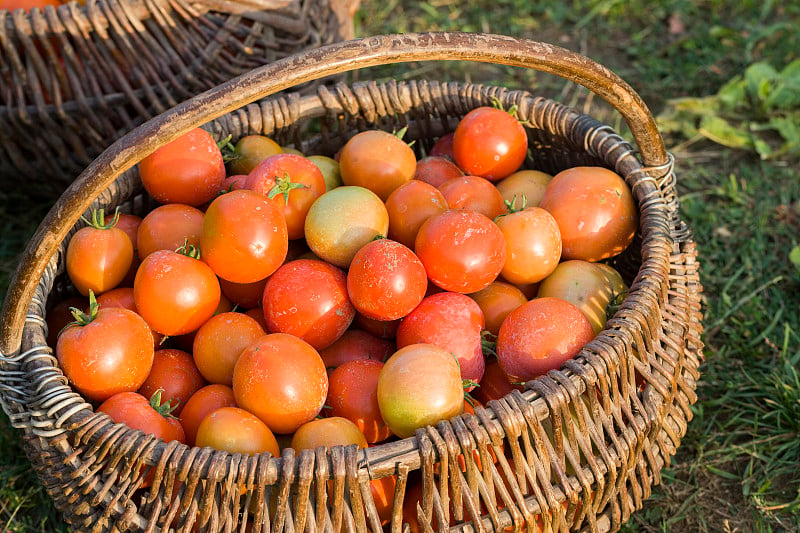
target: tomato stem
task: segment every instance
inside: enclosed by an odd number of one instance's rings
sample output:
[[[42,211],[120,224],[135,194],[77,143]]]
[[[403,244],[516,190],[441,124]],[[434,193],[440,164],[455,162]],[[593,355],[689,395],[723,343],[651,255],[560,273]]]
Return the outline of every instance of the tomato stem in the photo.
[[[119,206],[115,210],[113,219],[107,223],[105,221],[105,214],[104,209],[96,209],[92,211],[92,217],[91,221],[82,216],[81,219],[90,227],[101,230],[105,230],[113,228],[117,223],[119,219]]]
[[[233,161],[239,158],[239,156],[235,150],[235,146],[231,143],[232,135],[230,134],[216,143],[222,154],[223,158],[223,162],[226,163]]]
[[[488,330],[481,331],[481,343],[482,353],[487,357],[497,357],[496,349],[497,337]]]
[[[296,189],[309,188],[309,186],[301,183],[293,182],[288,172],[284,172],[284,177],[275,176],[275,184],[268,194],[267,193],[268,198],[272,199],[279,194],[282,194],[284,198],[284,203],[288,205],[290,191]]]
[[[73,326],[85,326],[92,322],[96,317],[100,306],[97,301],[93,291],[89,288],[89,310],[88,314],[83,312],[82,310],[75,307],[70,307],[70,312],[75,320],[69,323],[60,330],[58,336],[67,329]]]
[[[180,403],[180,400],[172,399],[162,403],[162,394],[165,390],[161,388],[154,392],[149,401],[151,407],[162,416],[166,418],[172,418],[179,419],[171,413],[177,408]],[[173,406],[173,401],[175,402]]]
[[[177,254],[178,253],[194,259],[200,260],[201,256],[200,249],[196,246],[188,243],[188,238],[184,240],[184,244],[180,247],[175,250]]]

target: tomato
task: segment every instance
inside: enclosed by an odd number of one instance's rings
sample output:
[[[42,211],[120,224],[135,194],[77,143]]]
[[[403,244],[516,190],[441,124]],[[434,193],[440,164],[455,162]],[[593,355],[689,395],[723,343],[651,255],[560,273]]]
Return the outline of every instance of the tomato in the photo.
[[[221,189],[219,194],[222,194],[236,190],[241,190],[246,188],[247,176],[246,174],[234,174],[232,175],[227,175],[224,181]]]
[[[424,222],[432,216],[443,213],[448,207],[447,202],[441,192],[432,185],[418,180],[413,180],[397,188],[385,202],[389,223],[388,237],[408,247],[413,249],[417,233]]]
[[[524,387],[520,384],[511,383],[495,358],[492,358],[487,361],[484,373],[478,387],[469,393],[476,399],[483,404],[493,400],[497,400],[503,398],[513,390],[523,391]]]
[[[412,437],[417,429],[451,418],[462,413],[464,404],[461,374],[456,358],[446,350],[429,344],[415,344],[401,348],[388,359],[380,373],[377,390],[378,400],[382,417],[392,432],[400,438]]]
[[[568,260],[559,264],[554,271],[540,285],[538,292],[538,297],[555,297],[570,302],[583,312],[592,325],[595,334],[599,333],[605,326],[607,317],[607,309],[617,294],[599,264],[580,260]]]
[[[526,207],[538,207],[547,185],[552,179],[552,175],[536,170],[520,170],[496,183],[496,187],[506,202],[514,203],[518,207],[522,206],[524,200]]]
[[[377,513],[382,525],[387,525],[391,519],[395,499],[396,477],[395,475],[370,480],[370,487],[371,495],[375,504]]]
[[[247,455],[253,455],[268,452],[273,456],[280,456],[280,450],[275,436],[269,427],[255,415],[243,409],[236,407],[221,407],[208,414],[199,424],[195,441],[195,445],[199,447],[209,447],[220,450]]]
[[[451,160],[454,160],[453,147],[453,143],[454,133],[451,132],[440,137],[434,144],[429,153],[429,156],[438,156],[445,157]]]
[[[251,190],[238,190],[219,196],[211,203],[206,211],[201,234],[200,247],[203,259],[219,277],[237,283],[250,283],[265,279],[283,263],[288,249],[288,238],[286,222],[280,209],[264,195]]]
[[[98,308],[92,293],[90,293],[90,312],[86,314],[77,309],[73,309],[74,322],[64,328],[58,338],[55,351],[60,367],[75,389],[90,400],[102,401],[117,393],[136,391],[146,379],[153,363],[154,354],[152,334],[149,327],[143,318],[134,312],[123,308]]]
[[[154,330],[168,336],[180,335],[194,331],[214,314],[220,302],[221,294],[219,283],[215,274],[206,264],[195,258],[168,250],[163,250],[152,253],[144,259],[137,273],[134,283],[134,299],[140,314]]]
[[[136,392],[121,392],[108,397],[96,410],[105,413],[116,423],[122,423],[128,425],[131,429],[140,430],[169,442],[175,440],[185,444],[185,434],[178,420],[170,414],[170,404],[162,404],[160,395],[156,394],[150,399]]]
[[[205,417],[214,411],[222,407],[236,407],[235,400],[232,388],[226,385],[218,384],[210,384],[201,388],[191,395],[184,405],[180,415],[180,422],[185,432],[187,445],[194,446],[199,425]]]
[[[319,414],[327,397],[328,379],[324,363],[316,350],[308,343],[289,334],[274,333],[263,336],[243,351],[234,368],[233,389],[237,405],[255,414],[275,433],[289,434]]]
[[[492,220],[481,214],[473,211],[451,209],[441,214],[431,217],[421,226],[415,242],[415,252],[425,267],[428,277],[434,284],[447,291],[467,293],[475,292],[487,286],[496,279],[502,269],[506,259],[506,246],[502,232]]]
[[[348,329],[342,336],[329,346],[319,351],[327,369],[334,369],[349,361],[360,360],[370,360],[383,361],[396,351],[395,343],[391,340],[380,338],[368,332],[356,329]]]
[[[233,159],[228,163],[230,174],[247,175],[261,162],[268,157],[278,154],[283,153],[283,149],[277,142],[265,136],[256,134],[253,134],[244,136],[238,140],[234,148]]]
[[[450,292],[443,292],[426,297],[400,324],[397,331],[397,344],[398,348],[421,343],[430,344],[445,350],[458,360],[462,379],[478,383],[484,371],[485,361],[482,351],[481,334],[484,327],[484,319],[482,311],[476,302],[466,295]]]
[[[323,155],[311,155],[307,158],[318,167],[322,173],[326,187],[326,191],[329,191],[343,184],[338,161]]]
[[[133,244],[124,231],[115,227],[116,217],[106,224],[103,209],[94,211],[89,225],[79,229],[69,241],[66,252],[66,270],[71,281],[82,295],[87,296],[90,290],[98,294],[114,288],[126,277],[133,260]]]
[[[577,307],[570,303],[556,298],[546,297],[532,300],[511,312],[501,326],[497,340],[497,358],[502,369],[512,382],[525,382],[558,368],[566,361],[575,356],[585,344],[594,338],[594,332],[589,321]]]
[[[414,179],[431,185],[437,188],[450,179],[461,177],[464,173],[450,158],[442,156],[426,156],[419,160],[417,164]]]
[[[502,196],[491,182],[478,176],[466,175],[448,180],[438,187],[445,199],[449,208],[470,210],[478,212],[493,220],[497,217],[508,212]]]
[[[369,243],[359,250],[354,257],[347,275],[347,291],[352,304],[360,313],[369,318],[386,321],[401,318],[413,310],[424,297],[427,289],[428,281],[425,268],[415,254],[407,247],[395,241],[387,239],[379,239]]]
[[[510,312],[528,301],[524,293],[514,285],[500,281],[495,281],[480,291],[467,295],[477,303],[483,314],[485,322],[485,329],[496,336],[499,331],[500,326]]]
[[[381,339],[394,339],[401,320],[399,319],[388,321],[377,320],[371,319],[357,312],[353,323],[358,327]]]
[[[243,314],[255,319],[265,332],[268,330],[268,327],[263,311],[260,306],[250,309],[246,310]]]
[[[56,7],[62,4],[59,0],[4,0],[0,5],[0,9],[7,10],[11,12],[17,9],[22,9],[29,11],[34,8],[38,8],[44,11],[45,6],[51,6]]]
[[[267,282],[267,278],[248,283],[236,283],[220,278],[219,281],[222,294],[230,300],[234,304],[242,308],[249,309],[259,306],[263,295],[264,288]]]
[[[199,246],[204,216],[203,212],[196,208],[185,204],[167,204],[155,208],[142,219],[137,232],[138,251],[140,259],[144,259],[147,255],[158,250],[176,250],[185,244]]]
[[[298,451],[308,449],[313,450],[319,447],[348,446],[355,445],[360,449],[367,447],[367,442],[363,434],[356,424],[346,418],[336,416],[334,417],[315,419],[305,423],[296,430],[291,441],[291,447]]]
[[[162,390],[162,398],[174,405],[174,415],[179,416],[189,397],[206,384],[195,364],[191,354],[179,349],[168,348],[155,351],[152,367],[147,378],[137,391],[144,396],[150,398],[157,390]]]
[[[267,196],[283,213],[286,222],[288,237],[291,241],[304,237],[304,222],[312,203],[327,190],[322,172],[314,163],[301,156],[283,153],[268,157],[256,166],[248,175],[246,187]]]
[[[467,173],[485,178],[491,181],[497,181],[508,176],[519,169],[527,154],[528,145],[526,131],[520,122],[508,112],[493,107],[483,106],[469,111],[459,122],[454,132],[453,143],[453,153],[456,164]]]
[[[208,382],[228,385],[232,385],[233,371],[236,361],[243,350],[266,333],[260,324],[253,318],[245,314],[234,312],[225,312],[213,316],[198,329],[194,337],[192,354],[198,370]]]
[[[358,250],[377,236],[387,236],[389,220],[386,208],[382,200],[371,191],[362,187],[342,186],[323,194],[311,207],[307,215],[305,225],[305,236],[311,251],[320,258],[336,266],[347,268]]]
[[[563,259],[580,259],[594,262],[619,254],[632,242],[638,223],[638,214],[632,194],[624,180],[613,171],[600,167],[576,167],[557,173],[547,187],[539,206],[551,213],[559,225],[563,246]]]
[[[368,130],[359,133],[350,138],[341,149],[339,160],[339,167],[344,185],[364,187],[372,191],[384,202],[398,186],[413,179],[416,168],[416,157],[409,145],[396,135],[380,130]]]
[[[133,248],[133,258],[129,269],[119,286],[125,286],[132,287],[136,271],[140,263],[138,252],[138,239],[137,234],[142,218],[135,215],[123,213],[119,213],[117,222],[115,227],[123,231],[130,238]]]
[[[303,259],[287,263],[278,269],[269,279],[265,287],[262,304],[269,331],[292,334],[311,344],[317,350],[327,347],[340,337],[351,324],[355,315],[355,309],[348,298],[346,274],[341,269],[319,260]]]
[[[211,135],[201,128],[195,128],[159,148],[140,162],[138,167],[142,183],[147,192],[159,203],[177,203],[200,206],[213,199],[223,188],[226,171],[221,151]]]
[[[81,296],[73,296],[59,302],[54,305],[46,312],[45,319],[47,327],[47,344],[51,347],[55,348],[59,335],[63,328],[75,320],[72,312],[72,308],[81,309],[86,309],[89,304],[88,298]]]
[[[329,376],[329,389],[326,403],[330,408],[329,416],[338,417],[343,417],[353,422],[363,434],[367,443],[375,443],[385,440],[391,436],[391,432],[382,417],[377,396],[377,388],[379,376],[384,364],[383,362],[369,359],[349,361],[336,368]]]
[[[139,314],[135,304],[133,287],[118,287],[100,295],[96,298],[98,305],[105,308],[118,307],[128,309]],[[151,329],[153,339],[154,349],[158,349],[165,336]]]
[[[502,277],[509,282],[522,285],[539,282],[551,273],[557,266],[561,257],[562,247],[561,237],[558,224],[549,212],[537,207],[531,207],[497,218],[496,223],[502,232],[506,242],[506,259],[501,272]]]

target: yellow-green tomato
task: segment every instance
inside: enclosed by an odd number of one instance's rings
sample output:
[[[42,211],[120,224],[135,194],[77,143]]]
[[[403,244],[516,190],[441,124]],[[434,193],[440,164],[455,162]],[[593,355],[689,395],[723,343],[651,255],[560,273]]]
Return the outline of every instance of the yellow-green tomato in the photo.
[[[266,136],[254,134],[242,137],[236,144],[234,150],[234,157],[229,164],[229,174],[236,175],[246,175],[262,161],[268,157],[284,152],[279,144]]]
[[[312,155],[307,157],[319,168],[323,175],[327,190],[329,191],[342,185],[342,180],[338,162],[334,159],[330,157],[322,155]]]
[[[382,417],[393,433],[401,438],[410,437],[418,429],[461,414],[464,408],[463,387],[460,369],[455,357],[446,350],[430,344],[412,344],[399,349],[388,359],[381,370],[378,380],[377,393],[379,406]]]
[[[504,200],[510,202],[515,202],[517,209],[521,208],[524,197],[526,206],[533,207],[538,206],[543,196],[547,185],[552,178],[552,175],[536,170],[519,170],[496,184],[496,186]]]

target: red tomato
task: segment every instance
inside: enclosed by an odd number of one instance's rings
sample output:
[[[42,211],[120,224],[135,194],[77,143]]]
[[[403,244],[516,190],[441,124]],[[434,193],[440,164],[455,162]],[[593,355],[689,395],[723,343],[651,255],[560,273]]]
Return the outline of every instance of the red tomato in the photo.
[[[472,110],[460,120],[454,132],[453,143],[454,160],[466,173],[483,177],[491,181],[497,181],[508,176],[519,169],[527,154],[528,145],[526,131],[520,122],[508,112],[493,107],[483,106]]]
[[[139,163],[139,171],[142,182],[148,193],[160,203],[178,203],[196,206],[203,205],[215,197],[223,187],[226,171],[221,151],[211,135],[204,130],[197,127],[158,149]]]
[[[485,362],[482,350],[481,333],[484,328],[484,319],[482,311],[476,302],[466,295],[450,292],[442,292],[427,297],[400,323],[397,333],[397,344],[398,348],[421,343],[430,344],[445,350],[458,360],[462,379],[479,382],[484,372]]]
[[[580,310],[571,303],[555,298],[548,297],[532,300],[511,312],[503,323],[497,338],[497,358],[502,369],[512,382],[525,382],[558,368],[566,361],[575,356],[585,344],[594,338],[594,332],[590,323]]]
[[[348,140],[341,150],[339,158],[339,167],[344,185],[364,187],[372,191],[384,202],[398,186],[413,179],[416,168],[416,157],[409,145],[396,135],[380,130],[369,130],[358,133]]]
[[[523,391],[524,387],[520,384],[512,384],[500,366],[499,362],[493,358],[486,362],[485,372],[480,382],[480,386],[469,393],[477,400],[483,404],[493,400],[497,400],[504,397],[513,390]]]
[[[255,414],[275,433],[289,434],[319,414],[327,397],[328,379],[324,363],[316,350],[309,344],[295,336],[279,333],[264,335],[243,351],[234,367],[233,389],[237,405]]]
[[[259,306],[263,295],[264,288],[267,282],[267,278],[262,279],[251,283],[236,283],[220,278],[220,287],[223,295],[229,299],[234,304],[242,308],[249,309]]]
[[[289,240],[304,238],[304,225],[307,214],[314,201],[326,191],[326,184],[321,171],[313,162],[304,157],[293,154],[282,153],[268,157],[259,163],[248,175],[246,187],[267,196],[284,214]]]
[[[485,288],[477,292],[467,295],[474,300],[481,309],[485,320],[485,329],[497,336],[502,323],[510,312],[527,302],[528,300],[523,292],[515,286],[501,281],[494,281]]]
[[[449,208],[470,210],[478,212],[493,220],[497,217],[508,212],[502,196],[495,186],[490,181],[477,176],[467,175],[448,180],[438,187],[445,199]]]
[[[415,179],[397,188],[385,202],[389,223],[388,237],[413,249],[417,233],[424,222],[432,216],[443,213],[448,207],[447,202],[441,192],[430,184]]]
[[[505,201],[513,203],[519,208],[524,201],[527,207],[538,207],[547,185],[551,180],[552,176],[546,173],[536,170],[521,170],[516,172],[496,183],[496,187]]]
[[[531,207],[497,218],[496,223],[502,232],[506,242],[506,259],[501,274],[504,279],[512,283],[521,285],[539,282],[551,273],[558,265],[562,250],[561,237],[558,224],[548,211],[537,207]]]
[[[149,254],[158,250],[169,250],[174,251],[186,244],[199,246],[204,216],[203,212],[192,206],[181,204],[167,204],[155,208],[142,219],[137,232],[137,238],[139,258],[143,259]]]
[[[334,369],[349,361],[360,360],[368,360],[385,361],[396,349],[394,342],[376,336],[368,332],[356,329],[348,329],[342,336],[329,346],[319,351],[327,369]]]
[[[135,303],[133,287],[120,287],[104,293],[97,297],[97,304],[104,308],[119,307],[127,309],[132,311],[138,313]],[[158,350],[164,338],[163,334],[151,330],[153,341],[154,349]]]
[[[562,237],[564,259],[580,259],[594,262],[619,254],[632,242],[638,223],[638,214],[632,194],[624,180],[613,171],[600,167],[575,167],[558,173],[547,186],[539,206],[550,212],[558,224]]]
[[[203,419],[198,427],[195,443],[198,447],[209,447],[220,450],[247,455],[253,455],[268,452],[273,456],[280,456],[280,450],[275,436],[269,427],[255,415],[243,409],[236,407],[222,407],[213,411]]]
[[[432,156],[421,158],[417,163],[414,179],[431,185],[437,188],[448,180],[463,176],[464,172],[449,158],[444,156]]]
[[[355,309],[349,299],[347,292],[347,276],[341,269],[319,260],[303,259],[287,263],[278,269],[269,279],[265,288],[262,305],[269,331],[291,334],[304,340],[318,350],[326,347],[342,336],[354,319]]]
[[[249,190],[238,190],[218,196],[209,206],[205,214],[200,242],[200,247],[203,259],[219,277],[237,283],[250,283],[265,279],[283,263],[288,249],[287,227],[283,215],[278,207],[262,194]]]
[[[391,519],[395,498],[396,476],[392,475],[381,478],[370,480],[370,487],[371,495],[375,504],[378,515],[382,525],[388,524]]]
[[[144,259],[137,273],[134,283],[134,295],[136,306],[140,314],[154,330],[168,336],[180,335],[194,331],[214,314],[220,302],[221,292],[216,275],[206,264],[197,259],[172,251],[163,250],[152,253]]]
[[[263,311],[260,306],[255,308],[249,309],[243,313],[256,320],[265,332],[269,329],[268,328],[264,315]]]
[[[340,186],[322,195],[312,206],[307,215],[305,225],[305,236],[311,251],[320,258],[336,266],[347,268],[358,250],[377,236],[387,236],[389,222],[387,210],[382,200],[371,191],[362,187]]]
[[[246,175],[250,173],[255,167],[265,159],[271,156],[284,152],[279,144],[273,140],[265,136],[256,134],[251,134],[243,137],[238,140],[234,149],[234,157],[229,163],[230,174]]]
[[[114,288],[124,279],[130,268],[133,260],[133,244],[124,231],[115,227],[116,219],[106,223],[103,210],[93,211],[92,220],[89,225],[78,230],[68,243],[66,254],[66,269],[70,279],[80,293],[85,296],[91,291],[98,294]]]
[[[234,312],[225,312],[213,316],[198,329],[194,337],[193,346],[193,352],[194,361],[199,371],[208,382],[232,385],[234,366],[242,351],[255,341],[266,333],[260,324],[253,318],[245,314]]]
[[[453,143],[454,133],[448,133],[439,138],[434,144],[429,153],[430,156],[439,156],[449,158],[450,160],[454,160],[453,147]]]
[[[413,310],[424,297],[427,289],[428,281],[425,268],[415,254],[407,247],[395,241],[384,239],[379,239],[369,243],[359,250],[354,257],[347,275],[347,291],[353,305],[360,313],[369,318],[386,321],[401,318]]]
[[[381,339],[394,339],[401,320],[399,319],[388,321],[377,320],[371,319],[357,312],[353,323],[359,328]]]
[[[131,265],[126,275],[120,283],[120,286],[132,286],[136,271],[140,263],[138,252],[138,239],[137,234],[142,218],[135,215],[123,213],[119,213],[117,223],[115,227],[123,231],[130,238],[133,248],[133,257]]]
[[[191,354],[177,349],[163,349],[155,351],[152,368],[147,378],[137,391],[145,397],[152,397],[158,390],[162,391],[161,397],[169,403],[174,406],[174,416],[179,417],[190,396],[206,384],[195,364]]]
[[[232,388],[228,386],[220,384],[211,384],[203,387],[196,391],[187,401],[183,407],[180,417],[180,422],[185,432],[187,445],[194,446],[199,425],[205,417],[214,411],[222,407],[236,407],[235,400]]]
[[[400,349],[391,356],[382,369],[379,378],[377,392],[378,400],[382,417],[393,433],[401,438],[412,437],[417,429],[451,418],[462,413],[464,404],[461,375],[457,361],[447,350],[428,344],[415,344]]]
[[[149,399],[136,392],[120,392],[108,398],[97,408],[97,412],[104,412],[116,423],[122,423],[128,425],[131,429],[140,430],[148,434],[152,434],[168,442],[175,440],[185,444],[185,435],[182,427],[177,419],[169,414],[171,407],[167,404],[161,404],[160,397],[156,395]]]
[[[319,447],[326,447],[355,445],[360,449],[367,447],[367,442],[363,434],[356,424],[346,418],[334,417],[315,419],[305,423],[296,430],[291,441],[291,447],[298,451],[308,449],[313,450]]]
[[[343,417],[355,423],[364,436],[367,442],[374,443],[385,440],[391,436],[391,432],[382,417],[377,396],[377,386],[380,373],[384,365],[381,361],[367,359],[349,361],[336,368],[329,376],[329,389],[326,403],[330,408],[330,416],[337,417]]]
[[[415,252],[425,267],[428,277],[434,284],[447,291],[467,293],[475,292],[487,286],[496,279],[502,269],[506,259],[506,246],[502,232],[492,220],[477,212],[452,209],[430,218],[421,227],[415,243]]]
[[[103,401],[117,393],[136,391],[146,379],[153,363],[154,352],[152,335],[149,327],[142,317],[130,310],[121,308],[97,308],[94,298],[90,295],[91,307],[88,315],[77,309],[73,310],[75,322],[63,329],[58,338],[55,351],[60,367],[75,389],[89,399]]]

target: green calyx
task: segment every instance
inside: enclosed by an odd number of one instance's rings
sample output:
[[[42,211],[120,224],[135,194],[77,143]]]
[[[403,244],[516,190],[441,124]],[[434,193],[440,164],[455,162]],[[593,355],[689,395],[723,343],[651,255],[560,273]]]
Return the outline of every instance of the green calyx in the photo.
[[[288,173],[284,173],[284,177],[275,176],[275,185],[267,194],[268,198],[272,199],[279,194],[283,195],[285,204],[288,204],[290,191],[292,190],[304,188],[309,188],[308,186],[300,183],[292,182],[292,181]]]
[[[188,239],[185,239],[183,245],[175,250],[175,252],[188,257],[195,259],[200,260],[201,256],[200,250],[197,246],[188,243]]]
[[[497,343],[497,337],[488,330],[481,331],[481,346],[482,352],[486,358],[493,357],[497,357],[496,349]]]
[[[74,319],[74,320],[66,325],[59,333],[59,335],[64,331],[71,327],[75,326],[82,327],[87,325],[93,321],[96,317],[100,306],[97,301],[93,291],[90,288],[89,293],[89,310],[88,314],[83,312],[82,310],[75,307],[70,307],[70,312]]]
[[[87,225],[96,229],[105,230],[115,227],[119,219],[119,207],[117,207],[114,212],[114,216],[110,222],[106,222],[104,209],[96,209],[92,211],[92,217],[91,221],[86,219],[85,217],[81,217],[82,219]]]
[[[150,406],[163,417],[168,418],[172,418],[179,419],[172,414],[178,406],[180,402],[179,400],[171,399],[163,403],[162,397],[163,389],[159,388],[151,397],[149,401]]]

